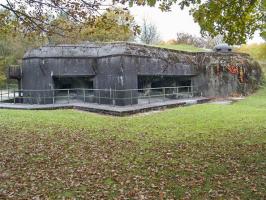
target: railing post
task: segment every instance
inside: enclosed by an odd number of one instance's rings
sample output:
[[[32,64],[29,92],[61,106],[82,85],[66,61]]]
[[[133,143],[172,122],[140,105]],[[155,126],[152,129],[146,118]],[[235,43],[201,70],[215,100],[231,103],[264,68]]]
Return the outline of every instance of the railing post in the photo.
[[[101,90],[99,90],[98,101],[99,105],[100,103],[100,97],[101,99],[100,94]]]
[[[163,88],[163,99],[165,102],[166,99],[165,88]]]
[[[52,90],[53,94],[53,95],[52,99],[54,105],[55,102],[55,96],[54,89]]]
[[[14,100],[14,105],[15,103],[15,89],[13,94]]]
[[[83,90],[83,96],[84,104],[86,101],[86,92],[84,88]]]
[[[45,105],[46,101],[45,103],[46,99],[46,91],[43,91],[43,98],[44,100],[43,99]],[[38,104],[42,103],[40,102],[42,101],[38,101]],[[42,92],[41,93],[42,95]]]
[[[30,99],[32,105],[34,101],[33,97],[32,92],[32,91],[30,91]]]
[[[133,90],[131,90],[131,105],[133,105],[133,98],[132,100],[133,96]]]
[[[67,101],[69,104],[69,88],[67,91]]]
[[[1,103],[2,101],[2,89],[0,90],[1,94]]]
[[[151,101],[150,102],[151,98],[150,100],[151,97],[150,95],[151,93],[151,89],[148,89],[149,101],[149,105]]]
[[[194,90],[192,85],[191,87],[191,94],[193,98],[194,96]]]
[[[116,94],[116,90],[115,89],[111,90],[113,91],[112,94],[113,92],[112,101],[113,106],[115,106],[115,102]]]
[[[109,96],[110,104],[112,104],[112,91],[110,87],[109,92]]]

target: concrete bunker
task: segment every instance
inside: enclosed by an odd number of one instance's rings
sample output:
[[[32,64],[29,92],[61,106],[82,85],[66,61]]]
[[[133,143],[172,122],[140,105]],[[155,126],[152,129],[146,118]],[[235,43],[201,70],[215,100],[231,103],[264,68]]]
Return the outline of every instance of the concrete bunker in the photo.
[[[162,101],[172,99],[188,98],[202,95],[206,97],[221,97],[246,95],[254,91],[258,86],[262,77],[260,66],[246,54],[231,52],[230,48],[223,45],[216,48],[221,49],[213,52],[186,52],[123,42],[121,43],[87,43],[75,45],[66,45],[46,46],[28,51],[23,58],[22,65],[18,70],[10,70],[9,77],[18,80],[21,86],[21,92],[22,96],[17,97],[20,102],[27,103],[49,104],[63,101],[68,102],[72,100],[84,102],[124,106],[125,105],[132,105],[153,100],[158,100]],[[13,71],[17,73],[10,73]]]

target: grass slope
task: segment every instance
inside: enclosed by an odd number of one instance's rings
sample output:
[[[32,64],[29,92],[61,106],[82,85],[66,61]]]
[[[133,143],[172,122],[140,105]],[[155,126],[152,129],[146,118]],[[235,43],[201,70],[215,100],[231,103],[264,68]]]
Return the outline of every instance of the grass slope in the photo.
[[[183,51],[194,52],[203,52],[207,50],[205,50],[191,45],[181,44],[174,45],[172,44],[164,44],[160,45],[156,45],[156,47],[158,47],[170,49]]]
[[[40,198],[59,199],[63,198],[92,199],[253,199],[262,199],[266,198],[265,183],[266,167],[265,163],[266,155],[265,147],[266,137],[266,88],[264,87],[254,95],[241,102],[230,105],[215,105],[209,104],[171,109],[157,113],[138,115],[120,118],[70,110],[44,111],[30,111],[0,110],[0,199],[25,199]]]

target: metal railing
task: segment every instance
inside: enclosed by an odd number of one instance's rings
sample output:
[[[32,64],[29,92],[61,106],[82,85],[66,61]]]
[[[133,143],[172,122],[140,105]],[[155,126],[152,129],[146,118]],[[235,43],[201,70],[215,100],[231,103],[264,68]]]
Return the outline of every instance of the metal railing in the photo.
[[[39,104],[52,104],[61,103],[59,104],[68,103],[78,102],[89,103],[108,104],[115,105],[125,105],[142,104],[149,103],[158,102],[176,99],[190,98],[199,95],[192,86],[184,86],[180,87],[164,87],[154,88],[132,89],[119,90],[109,89],[88,89],[84,88],[64,89],[38,90],[18,90],[14,89],[4,90],[0,90],[0,101],[3,102],[16,103]]]

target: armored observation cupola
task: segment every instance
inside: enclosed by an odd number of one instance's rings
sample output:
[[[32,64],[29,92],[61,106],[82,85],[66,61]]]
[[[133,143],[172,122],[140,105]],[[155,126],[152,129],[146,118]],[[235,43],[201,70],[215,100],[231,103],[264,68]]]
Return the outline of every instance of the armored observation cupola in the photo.
[[[225,53],[232,52],[232,47],[225,43],[221,44],[219,44],[214,47],[214,51],[217,52]]]

